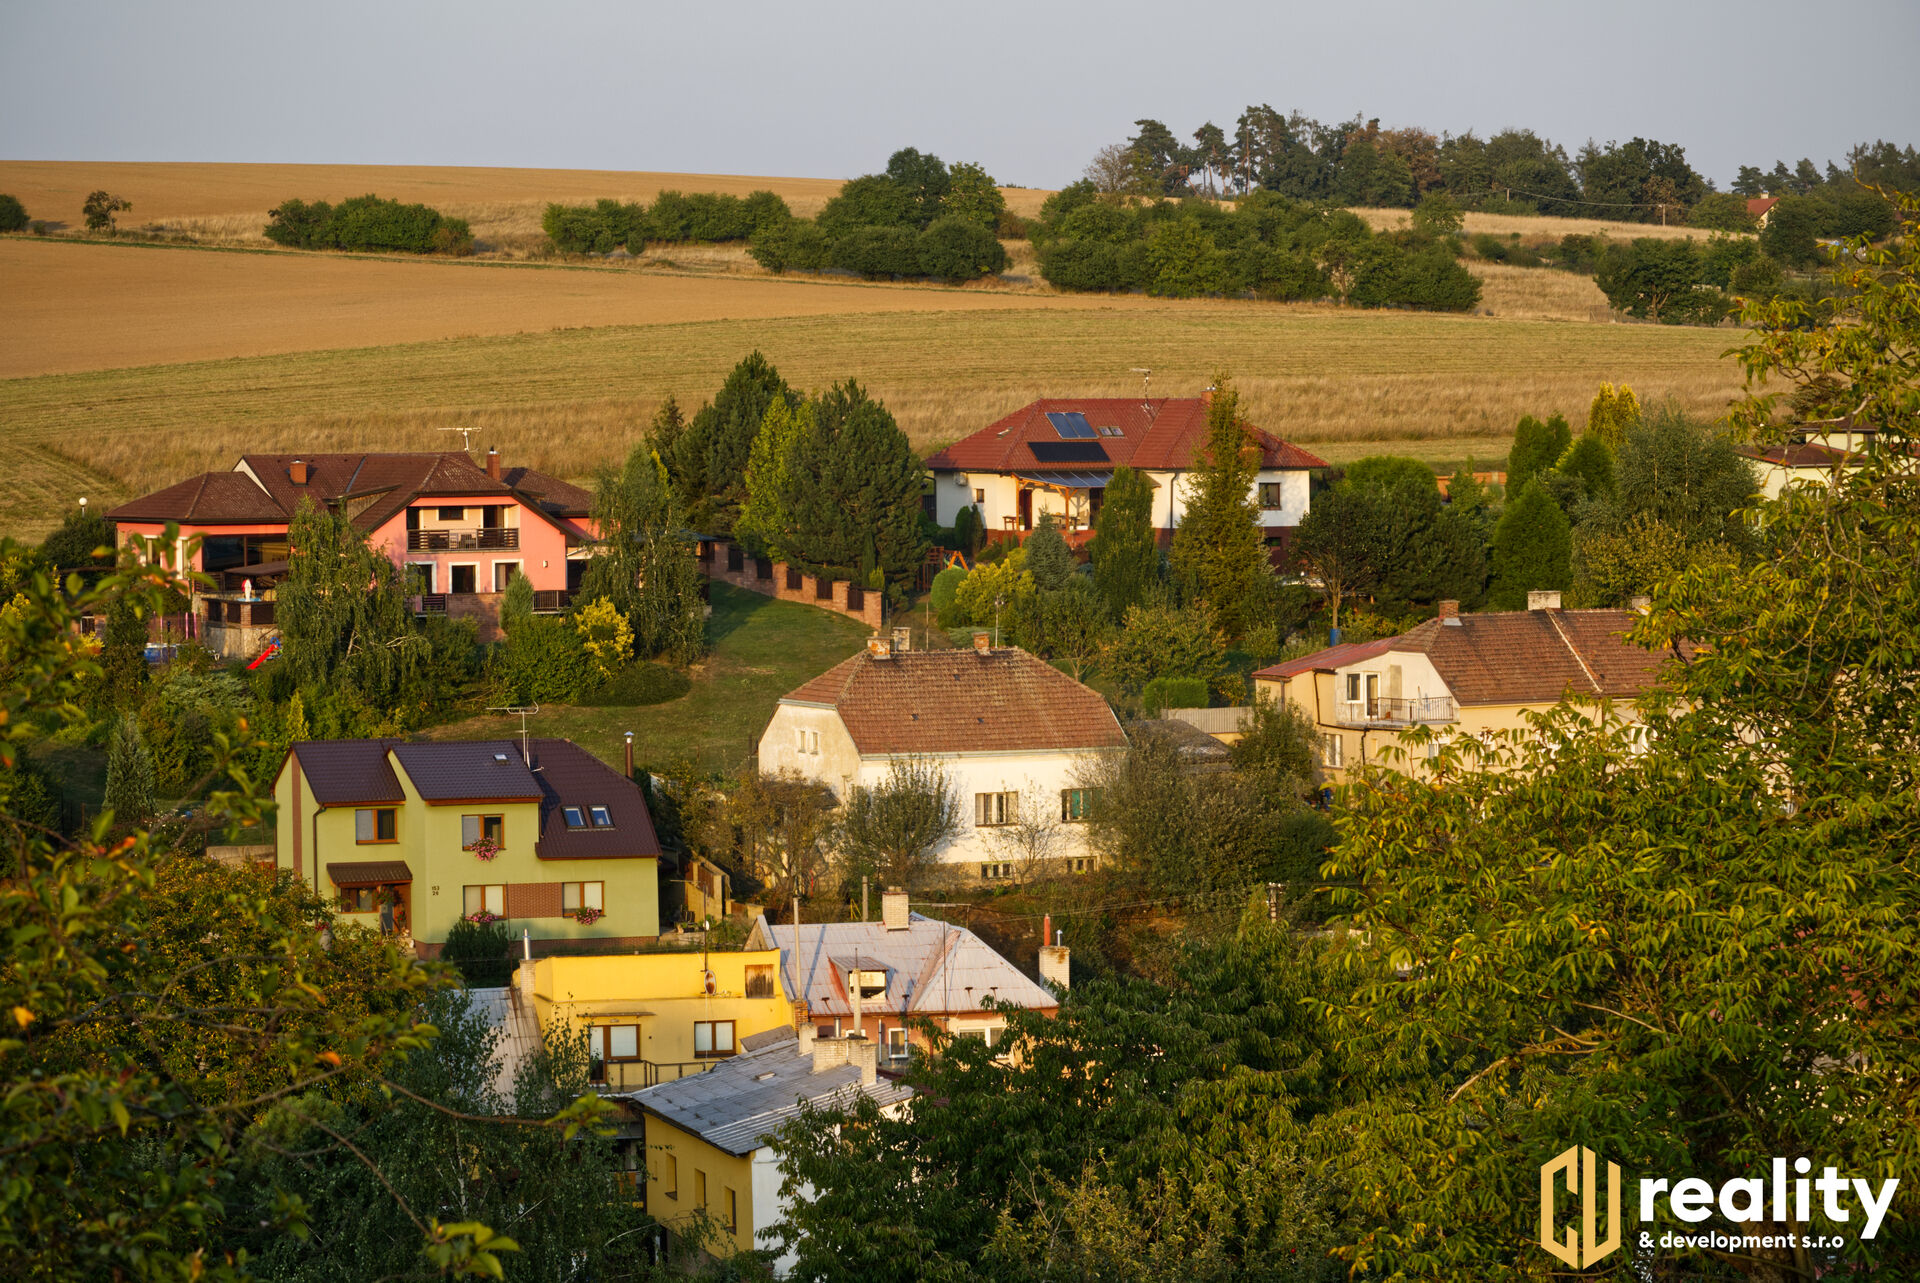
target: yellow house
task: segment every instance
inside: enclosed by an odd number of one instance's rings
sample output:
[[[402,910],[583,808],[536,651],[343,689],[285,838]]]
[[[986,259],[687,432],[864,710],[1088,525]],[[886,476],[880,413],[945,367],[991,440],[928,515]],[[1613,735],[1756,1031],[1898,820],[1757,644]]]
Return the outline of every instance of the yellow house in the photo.
[[[706,1070],[739,1053],[746,1039],[769,1030],[792,1029],[795,1009],[782,984],[779,950],[717,951],[678,949],[648,953],[545,957],[520,963],[520,995],[543,1031],[585,1029],[596,1082],[607,1092],[631,1091]]]
[[[1447,738],[1526,728],[1525,714],[1554,707],[1568,692],[1627,701],[1655,687],[1665,654],[1634,647],[1625,638],[1638,616],[1631,610],[1562,610],[1558,592],[1531,593],[1529,611],[1459,614],[1456,602],[1442,602],[1440,616],[1396,637],[1339,645],[1254,672],[1256,697],[1290,701],[1314,722],[1319,734],[1320,765],[1334,783],[1360,764],[1384,764],[1419,774]],[[1421,725],[1435,732],[1425,749],[1402,744],[1401,735]]]
[[[768,1032],[740,1054],[703,1074],[662,1083],[626,1098],[643,1113],[647,1159],[647,1211],[673,1232],[685,1233],[703,1212],[719,1240],[706,1243],[707,1251],[719,1256],[770,1245],[759,1235],[784,1217],[778,1152],[768,1141],[769,1135],[797,1114],[803,1101],[820,1108],[845,1108],[864,1093],[890,1115],[904,1106],[913,1091],[895,1077],[877,1072],[878,1043],[858,1036],[818,1038],[810,1023],[798,1028]],[[784,1276],[794,1262],[785,1256],[774,1265],[775,1276]]]
[[[456,921],[500,919],[538,948],[586,942],[616,948],[651,943],[659,935],[658,862],[660,847],[638,786],[567,739],[534,739],[523,745],[509,741],[414,743],[385,740],[306,741],[293,746],[275,778],[277,864],[334,902],[339,916],[408,936],[421,957],[434,957]]]

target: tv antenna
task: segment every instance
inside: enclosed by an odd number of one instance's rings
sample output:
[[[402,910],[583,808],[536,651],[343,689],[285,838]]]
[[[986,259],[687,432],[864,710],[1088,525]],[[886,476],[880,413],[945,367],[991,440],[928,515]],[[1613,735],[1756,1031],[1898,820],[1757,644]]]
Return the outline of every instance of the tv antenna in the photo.
[[[487,711],[519,716],[521,723],[521,730],[523,754],[523,761],[531,769],[530,751],[528,741],[528,730],[526,720],[528,716],[540,714],[540,706],[536,703],[528,706],[506,706],[490,707]]]
[[[463,437],[463,450],[471,455],[472,449],[471,436],[479,428],[463,426],[437,428],[440,432],[460,432]]]
[[[1146,367],[1132,367],[1130,372],[1143,374],[1142,391],[1142,410],[1151,419],[1153,415],[1153,410],[1150,397],[1150,387],[1151,369]]]

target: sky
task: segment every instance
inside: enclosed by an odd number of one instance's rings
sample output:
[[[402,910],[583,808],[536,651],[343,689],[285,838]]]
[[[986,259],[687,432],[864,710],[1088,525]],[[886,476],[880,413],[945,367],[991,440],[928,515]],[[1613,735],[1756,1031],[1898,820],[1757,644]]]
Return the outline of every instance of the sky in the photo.
[[[1527,127],[1567,147],[1639,136],[1682,144],[1692,165],[1724,188],[1741,164],[1840,159],[1851,144],[1875,138],[1920,145],[1920,4],[1912,0],[1833,0],[1818,6],[1772,0],[1619,0],[1609,5],[1412,0],[1301,4],[1286,0],[983,4],[872,2],[665,4],[595,0],[508,4],[490,0],[331,0],[322,4],[0,0],[0,159],[488,165],[842,178],[877,170],[902,145],[982,164],[1004,184],[1055,188],[1078,177],[1099,147],[1128,138],[1138,117],[1160,118],[1184,138],[1209,118],[1228,129],[1243,106],[1259,102],[1333,122],[1356,115],[1453,133]]]

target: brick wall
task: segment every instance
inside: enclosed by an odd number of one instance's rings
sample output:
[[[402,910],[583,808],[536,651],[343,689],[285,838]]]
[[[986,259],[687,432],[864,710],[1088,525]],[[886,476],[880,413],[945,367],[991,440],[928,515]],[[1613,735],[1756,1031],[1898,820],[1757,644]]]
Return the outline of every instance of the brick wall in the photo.
[[[759,594],[829,610],[863,622],[876,631],[881,628],[884,592],[863,590],[861,605],[857,610],[848,604],[853,585],[844,580],[831,581],[829,596],[821,597],[816,576],[802,573],[790,575],[789,568],[784,562],[757,562],[742,551],[740,570],[730,570],[732,545],[722,539],[704,546],[711,553],[697,564],[710,579]]]
[[[536,918],[557,918],[562,916],[562,884],[558,882],[508,883],[505,889],[505,916],[511,919]]]

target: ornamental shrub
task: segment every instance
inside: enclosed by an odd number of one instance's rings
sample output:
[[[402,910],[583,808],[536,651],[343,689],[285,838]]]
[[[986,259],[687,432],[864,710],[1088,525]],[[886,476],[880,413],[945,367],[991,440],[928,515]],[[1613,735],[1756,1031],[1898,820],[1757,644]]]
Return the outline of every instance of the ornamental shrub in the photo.
[[[1157,716],[1164,710],[1174,708],[1206,708],[1209,703],[1208,680],[1198,677],[1177,677],[1157,677],[1147,682],[1142,691],[1142,706],[1149,716]]]
[[[959,216],[938,219],[919,236],[916,247],[920,271],[929,277],[957,281],[974,279],[1004,271],[1010,260],[993,230]]]
[[[920,272],[917,233],[903,227],[869,226],[854,228],[835,240],[831,252],[831,265],[869,278],[917,276]]]

